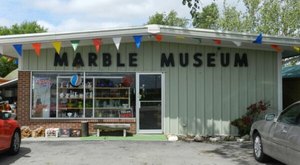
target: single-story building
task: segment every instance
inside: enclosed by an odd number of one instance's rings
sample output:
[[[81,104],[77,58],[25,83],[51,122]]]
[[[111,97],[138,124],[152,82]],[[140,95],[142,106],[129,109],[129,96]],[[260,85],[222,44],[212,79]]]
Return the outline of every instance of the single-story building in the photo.
[[[18,95],[17,115],[20,123],[33,129],[42,126],[46,128],[56,127],[65,129],[70,128],[77,129],[81,127],[81,121],[88,121],[91,133],[94,123],[127,123],[131,124],[130,133],[153,133],[197,135],[235,135],[238,130],[230,125],[231,121],[241,116],[246,112],[249,105],[262,100],[270,103],[270,111],[276,112],[282,108],[282,92],[281,63],[282,52],[292,51],[294,46],[300,45],[300,38],[293,38],[241,33],[199,29],[192,29],[155,25],[148,26],[103,29],[94,31],[32,34],[5,36],[0,36],[0,43],[4,54],[19,58]]]

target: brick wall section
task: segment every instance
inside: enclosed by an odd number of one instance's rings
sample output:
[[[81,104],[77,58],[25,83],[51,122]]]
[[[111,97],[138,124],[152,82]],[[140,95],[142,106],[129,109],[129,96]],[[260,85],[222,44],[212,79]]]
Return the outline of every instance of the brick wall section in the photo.
[[[18,91],[17,114],[18,122],[19,122],[21,126],[29,126],[31,130],[32,129],[35,129],[40,127],[49,128],[61,128],[65,129],[69,128],[74,129],[81,129],[81,121],[88,121],[89,123],[89,133],[93,133],[97,132],[93,129],[93,125],[97,123],[126,123],[131,124],[131,128],[130,128],[129,132],[135,134],[136,132],[136,120],[134,119],[81,119],[83,120],[77,119],[30,119],[30,83],[31,75],[29,71],[19,71],[18,78]]]

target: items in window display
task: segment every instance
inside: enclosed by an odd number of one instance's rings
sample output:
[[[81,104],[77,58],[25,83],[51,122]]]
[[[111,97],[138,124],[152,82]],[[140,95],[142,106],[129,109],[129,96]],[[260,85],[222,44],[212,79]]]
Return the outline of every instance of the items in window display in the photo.
[[[74,75],[70,78],[70,84],[74,87],[79,87],[82,83],[82,78],[80,77],[81,76],[76,74]]]

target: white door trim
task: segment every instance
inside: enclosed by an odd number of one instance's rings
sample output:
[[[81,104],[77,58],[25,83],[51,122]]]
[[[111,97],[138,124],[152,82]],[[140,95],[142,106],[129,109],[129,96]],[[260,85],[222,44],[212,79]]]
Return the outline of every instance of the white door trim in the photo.
[[[165,74],[161,72],[146,73],[142,73],[136,73],[136,127],[137,133],[163,133],[164,131],[164,126],[165,108]],[[141,103],[139,99],[140,83],[140,75],[161,75],[161,129],[149,130],[141,130],[140,127],[140,105],[141,107],[140,103]]]

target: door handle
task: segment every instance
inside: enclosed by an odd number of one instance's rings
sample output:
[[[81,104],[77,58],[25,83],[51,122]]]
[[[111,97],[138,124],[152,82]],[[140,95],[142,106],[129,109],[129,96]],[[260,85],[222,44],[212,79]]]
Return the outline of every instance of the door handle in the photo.
[[[285,126],[282,130],[282,133],[287,133],[287,128]]]

